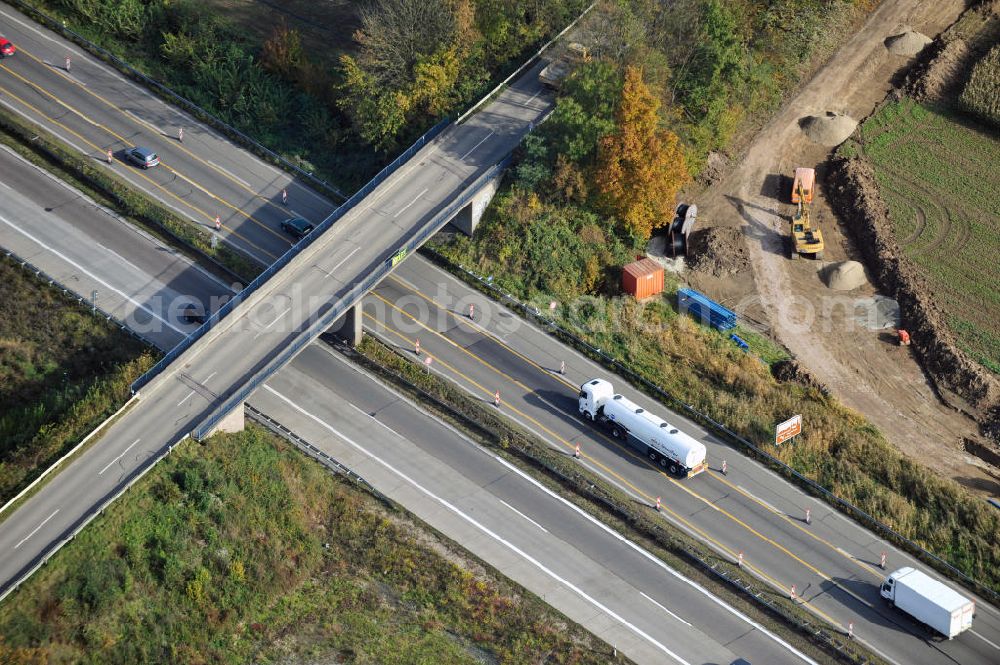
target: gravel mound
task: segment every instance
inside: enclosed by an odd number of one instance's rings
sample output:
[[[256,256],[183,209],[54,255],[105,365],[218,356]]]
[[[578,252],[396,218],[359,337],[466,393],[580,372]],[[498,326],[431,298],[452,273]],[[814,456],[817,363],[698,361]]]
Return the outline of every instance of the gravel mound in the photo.
[[[915,56],[934,40],[921,33],[912,30],[908,30],[899,34],[888,37],[885,41],[885,45],[890,52],[896,55],[907,57],[911,57]]]
[[[751,267],[749,253],[745,244],[742,231],[737,228],[711,228],[694,230],[689,236],[688,251],[688,265],[691,269],[718,277],[734,275],[748,271]]]
[[[834,147],[844,142],[855,130],[858,123],[848,115],[828,111],[824,116],[808,116],[800,120],[800,127],[809,139],[826,147]]]
[[[845,261],[831,264],[825,272],[824,278],[829,288],[840,291],[848,291],[853,290],[867,283],[867,279],[865,273],[863,265],[859,262],[855,261]]]

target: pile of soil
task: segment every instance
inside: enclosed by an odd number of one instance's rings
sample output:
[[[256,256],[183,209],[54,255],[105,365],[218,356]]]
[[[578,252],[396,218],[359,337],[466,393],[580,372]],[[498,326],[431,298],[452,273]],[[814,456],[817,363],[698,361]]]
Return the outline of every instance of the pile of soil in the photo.
[[[848,115],[829,111],[823,116],[807,116],[801,119],[799,124],[802,130],[811,141],[827,147],[834,147],[842,143],[854,133],[858,123]]]
[[[832,162],[829,180],[833,185],[828,191],[847,226],[854,236],[883,291],[898,301],[902,316],[901,326],[910,333],[914,349],[938,392],[946,402],[976,418],[987,432],[996,426],[995,420],[1000,418],[1000,379],[974,361],[959,349],[942,313],[933,301],[926,282],[901,249],[892,230],[888,209],[879,192],[872,167],[860,157],[848,159],[839,158]]]
[[[794,382],[807,387],[815,389],[825,395],[830,395],[829,391],[826,386],[821,383],[803,366],[796,359],[786,359],[774,363],[771,368],[771,372],[775,379],[781,382]]]
[[[917,100],[933,102],[951,101],[959,95],[963,87],[969,70],[974,61],[975,53],[964,40],[957,39],[945,45],[936,47],[936,51],[926,63],[918,67],[911,73],[905,86],[908,93]]]
[[[746,247],[741,228],[720,228],[698,229],[689,234],[687,264],[691,269],[717,277],[730,276],[749,271],[751,266],[749,253]]]
[[[936,40],[931,47],[920,53],[919,62],[906,76],[903,88],[911,96],[920,101],[951,103],[960,95],[976,62],[1000,40],[1000,0],[987,0],[967,11],[968,23],[979,27],[971,32],[967,29],[958,30],[956,25]]]
[[[822,276],[828,287],[834,290],[843,291],[848,291],[853,290],[867,284],[867,279],[865,274],[864,267],[860,262],[854,261],[843,261],[834,263],[827,267],[823,272]]]
[[[893,54],[906,57],[913,57],[920,53],[923,49],[934,40],[921,33],[912,30],[908,30],[899,34],[888,37],[885,41],[886,48]]]
[[[698,176],[698,181],[706,185],[711,185],[721,180],[728,166],[729,161],[725,154],[718,151],[712,151],[707,155],[705,167]]]

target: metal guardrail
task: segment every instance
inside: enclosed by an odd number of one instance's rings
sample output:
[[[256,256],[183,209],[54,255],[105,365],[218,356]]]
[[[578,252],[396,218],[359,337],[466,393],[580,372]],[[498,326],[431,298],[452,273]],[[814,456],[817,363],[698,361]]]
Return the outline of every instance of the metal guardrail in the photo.
[[[146,475],[157,464],[171,453],[176,446],[181,444],[189,437],[185,434],[181,439],[164,447],[159,453],[146,461],[145,466],[138,468],[136,473],[112,496],[86,514],[82,520],[77,522],[68,535],[57,543],[50,549],[27,571],[0,593],[0,602],[16,590],[64,546],[73,540],[92,521],[101,514]]]
[[[462,194],[434,216],[420,231],[400,247],[395,248],[377,270],[369,274],[315,322],[309,330],[304,332],[265,367],[257,372],[238,390],[213,411],[211,415],[194,430],[193,436],[200,441],[208,436],[225,416],[248,398],[261,385],[359,301],[365,294],[394,269],[400,256],[407,256],[418,248],[469,202],[482,187],[505,170],[513,157],[509,156],[479,176],[465,188]]]
[[[179,106],[195,114],[199,119],[214,126],[277,163],[290,170],[300,177],[332,193],[338,198],[344,199],[344,194],[331,184],[300,168],[281,155],[271,150],[252,137],[230,125],[185,97],[144,74],[105,49],[65,26],[62,22],[23,0],[7,0],[12,4],[37,17],[39,22],[83,46],[92,53],[112,64],[117,69],[150,87],[155,89],[161,94],[173,100]]]
[[[743,446],[764,462],[828,501],[844,512],[878,532],[913,555],[973,589],[996,604],[1000,604],[1000,594],[957,568],[949,562],[913,541],[850,502],[842,498],[714,419],[672,395],[622,362],[563,327],[551,317],[544,317],[537,307],[521,302],[518,298],[462,265],[457,265],[433,249],[425,247],[422,251],[443,266],[464,275],[468,281],[501,303],[521,312],[527,318],[536,320],[549,329],[550,333],[567,341],[606,367],[618,373],[643,389],[646,393],[667,404],[679,407],[726,438]]]
[[[158,363],[132,384],[131,389],[134,393],[150,381],[237,306],[313,242],[392,174],[401,165],[412,157],[431,140],[441,133],[451,122],[446,118],[430,129],[414,143],[316,226],[314,230],[290,248],[238,293],[215,312],[196,330],[170,350]]]
[[[285,439],[297,447],[304,453],[326,467],[332,472],[363,485],[365,490],[372,494],[387,505],[395,507],[395,503],[362,476],[332,456],[313,445],[290,429],[247,403],[244,411],[250,418],[276,435]]]
[[[160,348],[156,342],[134,331],[123,322],[102,307],[98,306],[65,286],[58,280],[12,251],[3,249],[4,255],[20,264],[23,269],[33,273],[39,278],[58,288],[68,297],[75,299],[82,305],[100,312],[108,322],[114,322],[124,332],[147,345],[153,348]]]
[[[533,444],[514,443],[508,439],[503,448],[557,480],[563,485],[601,506],[612,515],[648,535],[652,532],[654,541],[660,541],[661,545],[668,543],[706,571],[718,577],[741,593],[745,594],[791,625],[795,626],[822,644],[858,665],[866,665],[870,660],[847,650],[845,643],[823,625],[811,622],[786,610],[783,606],[767,597],[751,583],[733,575],[719,563],[710,561],[705,554],[683,540],[676,539],[659,524],[644,526],[638,521],[635,506],[622,504],[585,476],[580,475],[572,476],[534,451]],[[500,434],[444,398],[434,395],[393,369],[383,365],[371,357],[361,354],[365,362],[372,363],[393,380],[398,382],[435,407],[441,409],[473,430],[487,433],[502,439]],[[408,364],[414,362],[397,348],[390,346],[388,351]],[[738,565],[737,559],[731,559],[730,565]],[[846,635],[848,631],[842,630],[840,635]],[[526,437],[531,440],[530,432]]]

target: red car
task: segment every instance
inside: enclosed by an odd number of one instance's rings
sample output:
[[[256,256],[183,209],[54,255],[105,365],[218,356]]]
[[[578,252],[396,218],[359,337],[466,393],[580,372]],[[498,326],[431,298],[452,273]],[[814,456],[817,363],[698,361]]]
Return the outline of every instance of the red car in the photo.
[[[14,55],[16,51],[16,47],[8,40],[0,36],[0,57],[6,57]]]

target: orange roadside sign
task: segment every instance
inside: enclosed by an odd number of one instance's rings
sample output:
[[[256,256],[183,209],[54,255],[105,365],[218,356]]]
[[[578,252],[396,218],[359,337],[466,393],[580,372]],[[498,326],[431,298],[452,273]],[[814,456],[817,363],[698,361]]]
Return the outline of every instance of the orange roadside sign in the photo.
[[[777,446],[801,433],[802,429],[802,415],[798,414],[776,426],[775,443]]]

